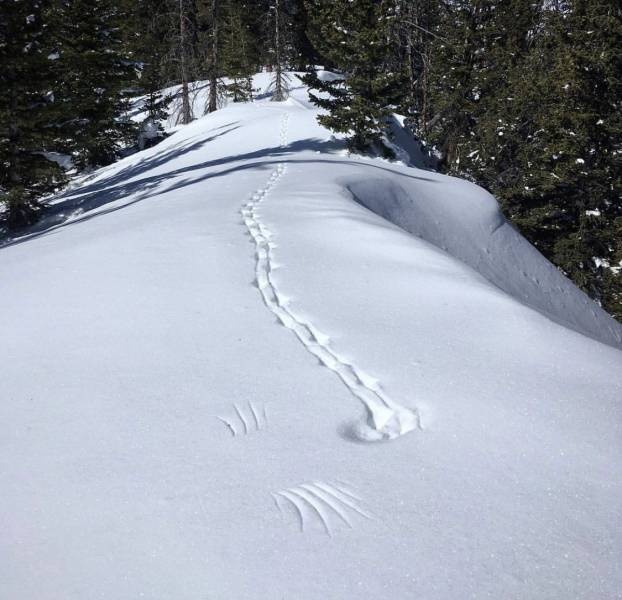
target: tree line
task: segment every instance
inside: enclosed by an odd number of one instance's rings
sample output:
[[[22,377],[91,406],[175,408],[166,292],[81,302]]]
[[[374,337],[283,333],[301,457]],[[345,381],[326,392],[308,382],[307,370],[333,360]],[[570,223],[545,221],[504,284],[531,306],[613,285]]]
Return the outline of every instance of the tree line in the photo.
[[[320,119],[327,128],[346,134],[350,150],[391,156],[387,125],[390,114],[399,113],[438,170],[474,181],[494,193],[508,218],[539,250],[618,319],[622,318],[622,144],[621,140],[622,8],[618,2],[605,0],[0,0],[0,192],[8,225],[21,228],[39,217],[43,195],[62,186],[67,175],[58,156],[70,156],[76,171],[107,164],[142,140],[156,138],[165,112],[173,110],[179,124],[220,108],[225,100],[237,102],[253,100],[252,74],[267,67],[273,74],[273,99],[285,98],[289,84],[287,71],[306,71],[312,100],[324,110]],[[208,87],[206,106],[194,106],[191,92],[197,81]],[[144,122],[131,119],[131,99],[145,97]],[[318,77],[314,66],[321,65],[341,76],[330,80]],[[173,97],[164,91],[175,84]]]

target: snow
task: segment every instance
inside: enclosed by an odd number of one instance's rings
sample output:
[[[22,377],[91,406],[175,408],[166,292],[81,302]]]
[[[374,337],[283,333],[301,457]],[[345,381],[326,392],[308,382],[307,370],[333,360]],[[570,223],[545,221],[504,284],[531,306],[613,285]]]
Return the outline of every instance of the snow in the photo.
[[[620,554],[622,328],[559,273],[502,218],[494,198],[473,184],[395,162],[351,155],[318,122],[301,85],[286,102],[232,105],[180,128],[158,145],[99,171],[55,199],[46,220],[26,236],[11,241],[0,250],[2,358],[2,402],[0,406],[0,597],[40,600],[107,598],[250,600],[284,598],[300,600],[504,598],[616,598],[622,585]],[[265,91],[270,74],[260,74],[254,84]]]
[[[43,156],[49,160],[57,163],[60,167],[66,171],[68,171],[74,168],[74,164],[71,155],[62,153],[48,151],[46,152],[42,152]]]
[[[606,268],[610,268],[610,263],[608,260],[600,258],[601,257],[591,257],[594,262],[596,267],[598,268],[602,267]]]

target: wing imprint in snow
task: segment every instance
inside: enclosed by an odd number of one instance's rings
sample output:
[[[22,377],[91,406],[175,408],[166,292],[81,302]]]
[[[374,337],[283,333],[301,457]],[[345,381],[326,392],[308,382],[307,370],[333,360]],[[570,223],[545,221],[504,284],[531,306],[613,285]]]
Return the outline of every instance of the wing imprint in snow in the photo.
[[[306,483],[290,488],[276,492],[273,497],[277,506],[281,510],[279,498],[286,500],[293,508],[298,517],[300,529],[303,533],[307,529],[310,521],[315,520],[319,522],[327,535],[331,536],[336,526],[341,524],[354,529],[356,519],[360,517],[373,520],[372,514],[361,506],[360,498],[355,494],[347,490],[341,485],[336,485],[318,481],[310,483]]]
[[[217,417],[229,430],[234,438],[240,435],[247,435],[254,431],[260,431],[266,428],[268,424],[267,412],[265,404],[260,411],[250,400],[245,407],[241,407],[236,404],[233,405],[233,415],[226,417]]]

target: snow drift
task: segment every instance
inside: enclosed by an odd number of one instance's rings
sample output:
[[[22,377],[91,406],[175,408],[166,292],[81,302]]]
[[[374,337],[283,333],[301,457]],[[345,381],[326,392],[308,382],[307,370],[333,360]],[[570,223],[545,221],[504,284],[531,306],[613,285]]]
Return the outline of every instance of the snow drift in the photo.
[[[511,296],[556,321],[603,342],[618,347],[622,347],[622,326],[609,316],[548,261],[505,220],[495,199],[479,187],[464,181],[430,174],[427,181],[419,180],[371,177],[363,180],[343,180],[342,184],[349,190],[356,201],[382,217],[439,248],[470,266],[488,280]]]

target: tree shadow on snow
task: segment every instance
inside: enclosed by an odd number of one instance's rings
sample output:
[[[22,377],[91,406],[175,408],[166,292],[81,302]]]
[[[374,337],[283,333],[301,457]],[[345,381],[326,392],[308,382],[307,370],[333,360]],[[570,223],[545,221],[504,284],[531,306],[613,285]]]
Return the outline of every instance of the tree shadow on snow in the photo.
[[[354,166],[375,169],[397,176],[429,182],[437,182],[433,179],[408,173],[398,168],[334,156],[344,148],[339,141],[325,141],[314,138],[299,140],[285,146],[270,147],[247,153],[223,157],[190,165],[162,173],[140,177],[144,174],[186,154],[200,149],[216,139],[238,128],[235,122],[221,127],[221,131],[215,135],[189,144],[175,146],[147,157],[140,161],[115,171],[109,177],[103,176],[91,184],[87,183],[74,190],[68,190],[55,198],[40,221],[17,236],[0,244],[0,249],[19,244],[54,232],[63,227],[80,223],[114,212],[155,196],[175,191],[209,180],[252,169],[271,169],[278,163],[297,164],[329,164],[336,168],[340,166]],[[291,157],[304,152],[322,153],[326,158],[303,157],[297,158]],[[115,205],[103,210],[96,210],[103,206],[116,202],[128,197],[128,202]],[[165,182],[178,178],[172,185],[165,187]],[[184,175],[191,176],[180,179]]]

